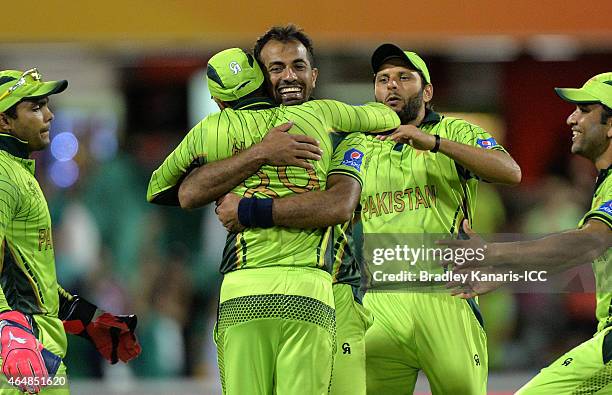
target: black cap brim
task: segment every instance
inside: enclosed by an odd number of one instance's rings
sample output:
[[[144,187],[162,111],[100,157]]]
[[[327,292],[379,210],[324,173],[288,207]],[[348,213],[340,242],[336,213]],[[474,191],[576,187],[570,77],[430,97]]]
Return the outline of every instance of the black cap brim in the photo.
[[[405,54],[403,50],[395,45],[390,43],[386,43],[381,45],[376,49],[372,55],[371,60],[371,64],[373,72],[377,73],[382,65],[384,64],[387,59],[396,57],[399,58],[404,59],[410,64],[412,64]]]

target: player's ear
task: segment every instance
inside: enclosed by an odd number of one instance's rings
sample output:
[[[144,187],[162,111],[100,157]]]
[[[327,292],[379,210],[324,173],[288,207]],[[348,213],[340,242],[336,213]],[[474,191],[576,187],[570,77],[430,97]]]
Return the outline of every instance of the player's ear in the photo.
[[[10,118],[7,114],[3,112],[4,113],[0,113],[0,130],[7,132],[11,130],[11,125]]]
[[[313,90],[316,86],[316,82],[318,75],[318,68],[312,68],[312,84]]]
[[[423,90],[423,101],[426,103],[430,102],[432,100],[433,96],[433,85],[431,84],[426,84]]]

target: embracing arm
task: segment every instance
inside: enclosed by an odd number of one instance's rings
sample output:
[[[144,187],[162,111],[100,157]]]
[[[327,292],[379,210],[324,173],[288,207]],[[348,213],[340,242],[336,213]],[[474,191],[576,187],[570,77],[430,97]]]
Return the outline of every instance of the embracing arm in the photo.
[[[180,184],[178,192],[178,199],[182,208],[191,209],[201,207],[214,201],[237,186],[257,171],[260,167],[266,163],[266,160],[258,146],[254,145],[248,149],[232,157],[215,162],[209,163],[197,168],[190,172]]]
[[[274,199],[273,208],[273,219],[275,225],[294,228],[322,228],[346,222],[351,219],[360,199],[361,185],[356,179],[350,176],[339,174],[333,174],[328,178],[326,191],[314,191],[284,198]]]
[[[444,138],[440,138],[439,152],[449,157],[462,166],[481,179],[491,182],[506,184],[519,184],[522,176],[520,167],[509,154],[503,151],[482,148],[461,143]],[[412,125],[402,125],[394,132],[388,136],[380,137],[382,139],[390,139],[399,143],[409,144],[417,149],[428,151],[434,148],[436,144],[436,136],[424,132]]]
[[[361,190],[361,185],[356,179],[350,176],[341,174],[334,174],[329,176],[326,190],[312,191],[275,199],[268,199],[271,204],[271,225],[303,229],[322,228],[346,222],[350,220],[359,201]],[[256,202],[267,200],[265,199],[254,200],[256,198],[244,199],[233,193],[229,193],[220,200],[216,212],[220,220],[226,229],[231,232],[238,232],[244,230],[245,226],[239,221],[239,208],[241,200]]]
[[[230,191],[259,170],[262,165],[267,164],[275,166],[295,166],[312,169],[312,164],[307,160],[319,160],[321,152],[317,141],[309,136],[290,134],[286,133],[291,127],[293,123],[285,123],[270,130],[261,142],[254,145],[242,152],[229,158],[209,163],[190,172],[180,184],[178,195],[179,201],[182,208],[198,208],[214,201]]]

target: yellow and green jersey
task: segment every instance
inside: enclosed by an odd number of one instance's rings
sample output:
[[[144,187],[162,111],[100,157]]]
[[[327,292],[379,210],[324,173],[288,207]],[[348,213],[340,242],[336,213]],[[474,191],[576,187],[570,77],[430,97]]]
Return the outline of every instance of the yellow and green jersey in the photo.
[[[397,144],[392,141],[381,141],[366,135],[368,145],[364,164],[365,175],[360,204],[365,247],[364,258],[369,263],[371,248],[390,248],[402,244],[410,248],[435,247],[432,243],[436,238],[458,235],[461,222],[464,218],[472,221],[477,191],[478,178],[445,154],[418,150],[406,144]],[[481,128],[461,119],[442,116],[429,110],[419,128],[427,134],[437,134],[442,138],[484,149],[504,150],[491,135]],[[442,271],[439,265],[423,261],[412,263],[422,269]]]
[[[365,233],[442,233],[455,235],[461,220],[465,217],[471,221],[475,204],[478,179],[466,169],[444,154],[417,150],[408,145],[395,143],[391,141],[382,141],[367,135],[368,145],[365,162],[365,178],[361,198],[363,228]],[[485,149],[504,150],[491,135],[479,127],[460,119],[444,117],[430,110],[419,127],[423,131],[429,134],[438,134],[442,138]]]
[[[332,233],[333,255],[331,272],[333,284],[339,283],[352,285],[355,296],[358,296],[357,291],[360,285],[360,268],[354,253],[355,251],[355,246],[352,234],[353,232],[353,224],[351,221],[333,226]],[[334,151],[332,161],[332,165],[328,174],[343,174],[350,175],[357,179],[363,188],[362,177],[363,179],[363,166],[344,168],[343,163],[347,158],[358,153],[364,153],[366,149],[366,138],[364,133],[352,133],[345,136],[338,134],[333,134],[332,139],[334,142]]]
[[[596,297],[597,301],[596,310],[596,317],[598,321],[598,332],[611,325],[612,325],[612,252],[609,248],[603,255],[595,260],[592,264],[596,282]],[[590,210],[585,215],[579,223],[579,228],[590,219],[596,219],[602,221],[612,229],[612,177],[609,176],[612,171],[612,166],[607,169],[601,171],[598,178]]]
[[[335,156],[331,132],[378,132],[396,128],[400,120],[394,112],[382,104],[370,103],[363,106],[351,106],[332,100],[315,100],[299,105],[273,107],[270,101],[265,99],[241,101],[234,109],[227,109],[207,117],[195,126],[163,163],[153,174],[148,187],[147,199],[154,203],[177,204],[177,190],[183,177],[191,170],[192,166],[225,159],[261,141],[269,129],[289,121],[295,123],[289,133],[308,135],[318,140],[323,153],[321,160],[312,162],[316,169],[312,170],[289,166],[279,167],[266,165],[231,191],[243,197],[277,198],[315,190],[325,189],[326,179],[332,173],[341,173],[354,176],[361,182],[363,151],[352,147]],[[238,269],[274,266],[289,266],[316,267],[330,270],[333,259],[333,228],[305,230],[274,227],[267,229],[254,228],[228,235],[220,271],[225,273]]]
[[[34,175],[36,161],[29,159],[26,142],[6,134],[0,134],[0,239],[2,243],[2,261],[0,275],[0,311],[15,310],[34,316],[37,326],[36,331],[41,330],[45,332],[44,338],[54,340],[45,344],[48,349],[60,356],[64,356],[66,349],[66,340],[62,322],[57,318],[59,307],[59,292],[65,292],[57,283],[50,215],[45,197]]]

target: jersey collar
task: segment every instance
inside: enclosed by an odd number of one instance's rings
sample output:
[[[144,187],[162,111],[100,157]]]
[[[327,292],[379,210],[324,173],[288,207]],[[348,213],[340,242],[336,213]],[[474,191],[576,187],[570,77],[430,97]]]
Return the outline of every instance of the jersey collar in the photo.
[[[605,169],[600,170],[596,181],[595,190],[599,189],[598,188],[604,181],[609,175],[612,170],[612,165]]]
[[[16,157],[24,159],[29,159],[29,151],[27,150],[28,142],[21,140],[14,136],[9,134],[0,133],[0,150],[3,150]]]
[[[270,98],[262,97],[252,97],[254,98],[240,99],[233,107],[232,105],[232,109],[237,110],[254,110],[267,109],[275,106],[274,102]]]
[[[442,120],[442,116],[432,110],[426,109],[426,113],[424,118],[420,126],[424,124],[430,123],[434,124],[439,122]]]

